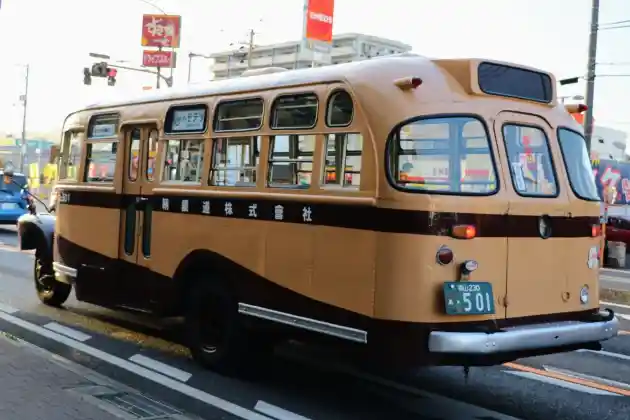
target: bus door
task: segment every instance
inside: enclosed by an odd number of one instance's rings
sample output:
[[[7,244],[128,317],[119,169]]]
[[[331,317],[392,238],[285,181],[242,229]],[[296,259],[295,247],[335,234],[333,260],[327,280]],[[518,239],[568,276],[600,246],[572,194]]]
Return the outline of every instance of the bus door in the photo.
[[[125,166],[123,182],[123,204],[121,212],[121,223],[119,253],[119,259],[123,261],[124,271],[121,277],[121,304],[135,309],[149,310],[153,299],[151,295],[154,289],[151,281],[152,275],[150,269],[151,245],[152,209],[151,197],[154,177],[155,159],[157,151],[158,130],[156,126],[151,124],[125,126]]]
[[[566,189],[560,187],[555,168],[562,164],[553,154],[552,140],[556,137],[546,120],[526,114],[501,112],[495,121],[495,134],[502,152],[504,177],[507,181],[509,207],[507,228],[508,244],[508,258],[506,283],[507,297],[506,317],[520,317],[561,312],[566,299],[567,279],[564,239],[553,236],[561,233],[552,228],[551,218],[567,216],[569,209],[569,199]]]

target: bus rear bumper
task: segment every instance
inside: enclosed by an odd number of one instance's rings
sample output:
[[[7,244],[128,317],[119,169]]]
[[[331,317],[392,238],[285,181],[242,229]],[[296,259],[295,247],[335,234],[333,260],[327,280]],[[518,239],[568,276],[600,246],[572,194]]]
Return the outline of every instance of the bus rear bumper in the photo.
[[[432,331],[429,336],[428,348],[430,353],[438,354],[469,355],[491,355],[505,353],[515,353],[574,346],[591,343],[605,341],[618,335],[619,329],[619,321],[610,309],[599,313],[598,319],[590,322],[570,321],[528,325],[505,328],[500,331],[491,333],[477,332]]]

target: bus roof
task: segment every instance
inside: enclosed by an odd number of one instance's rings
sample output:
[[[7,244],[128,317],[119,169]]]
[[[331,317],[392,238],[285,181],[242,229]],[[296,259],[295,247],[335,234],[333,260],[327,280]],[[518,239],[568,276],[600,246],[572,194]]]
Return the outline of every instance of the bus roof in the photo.
[[[370,85],[372,89],[384,93],[393,88],[395,80],[404,77],[420,77],[423,81],[424,100],[438,102],[450,99],[457,94],[474,94],[471,77],[476,73],[476,64],[487,62],[547,74],[552,82],[553,100],[547,105],[552,107],[556,105],[555,87],[555,78],[551,74],[534,68],[514,64],[476,58],[456,59],[433,59],[410,53],[403,53],[354,62],[313,68],[271,72],[208,82],[203,84],[153,91],[143,91],[117,99],[97,102],[72,112],[68,117],[83,111],[93,111],[131,105],[156,103],[175,100],[188,100],[218,95],[251,93],[269,90],[329,83],[347,83],[351,89],[358,86]]]
[[[374,70],[384,66],[389,67],[393,66],[402,59],[411,59],[430,64],[431,60],[415,54],[404,53],[366,60],[313,68],[291,70],[248,77],[238,77],[207,82],[202,84],[190,85],[183,87],[152,91],[142,91],[136,94],[128,95],[123,98],[115,100],[107,100],[91,104],[83,108],[85,110],[164,101],[169,100],[185,99],[232,93],[239,93],[313,84],[345,81],[363,73],[373,74]]]

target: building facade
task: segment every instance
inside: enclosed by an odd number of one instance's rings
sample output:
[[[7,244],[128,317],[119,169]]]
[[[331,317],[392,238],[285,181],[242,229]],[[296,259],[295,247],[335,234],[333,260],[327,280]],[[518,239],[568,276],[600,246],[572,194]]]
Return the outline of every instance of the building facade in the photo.
[[[628,154],[626,153],[627,141],[627,133],[623,131],[603,126],[595,125],[593,131],[591,142],[591,157],[597,159],[612,159],[620,161],[628,161]]]
[[[356,61],[386,55],[402,53],[411,51],[411,46],[400,42],[378,37],[354,33],[334,35],[332,44],[328,50],[305,48],[305,44],[299,41],[295,41],[263,46],[254,47],[250,58],[246,48],[216,53],[209,55],[215,62],[210,66],[216,80],[240,76],[247,69],[260,69],[270,67],[280,67],[288,69],[296,69],[314,67]]]

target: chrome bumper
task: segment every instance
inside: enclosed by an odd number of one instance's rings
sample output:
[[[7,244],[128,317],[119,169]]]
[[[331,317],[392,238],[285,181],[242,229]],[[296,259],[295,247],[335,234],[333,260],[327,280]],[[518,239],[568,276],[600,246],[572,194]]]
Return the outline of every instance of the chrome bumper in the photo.
[[[612,319],[608,320],[589,322],[570,321],[530,325],[506,328],[499,332],[492,333],[432,331],[429,335],[429,351],[433,353],[454,354],[476,354],[480,355],[543,349],[573,345],[584,343],[604,341],[617,336],[619,329],[619,321],[610,310]]]
[[[73,279],[77,277],[77,270],[73,268],[57,262],[53,262],[53,268],[56,279],[62,281],[67,282],[67,278],[71,278]]]

